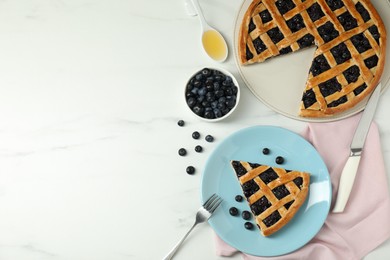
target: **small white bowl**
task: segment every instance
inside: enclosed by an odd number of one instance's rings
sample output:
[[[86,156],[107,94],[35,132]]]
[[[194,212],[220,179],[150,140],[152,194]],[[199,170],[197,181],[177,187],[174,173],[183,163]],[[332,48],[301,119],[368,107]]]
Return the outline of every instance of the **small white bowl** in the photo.
[[[238,105],[240,97],[240,88],[238,83],[235,77],[231,73],[224,69],[218,68],[207,67],[201,69],[192,75],[185,85],[184,95],[186,106],[191,112],[194,115],[202,120],[209,122],[215,122],[220,121],[226,118],[234,112]],[[205,78],[210,77],[203,74],[201,81],[200,79],[201,84],[199,87],[195,87],[191,81],[194,78],[199,74],[202,74],[202,70],[208,69],[212,71],[218,71],[222,73],[225,77],[230,77],[235,87],[237,88],[235,92],[234,87],[227,87],[222,85],[222,82],[219,82],[219,90],[223,90],[224,95],[222,97],[230,96],[235,96],[235,103],[233,107],[227,108],[230,111],[225,110],[223,113],[220,106],[224,106],[218,104],[220,97],[216,96],[214,99],[210,96],[206,96],[208,92],[214,92],[218,90],[213,83],[213,88],[209,87],[208,91],[205,82]],[[187,97],[187,93],[192,92],[193,97],[198,104],[205,100],[211,106],[209,106],[215,118],[210,118],[204,117],[195,113],[193,109],[196,105],[190,106],[191,102],[188,102],[190,97]],[[226,88],[230,88],[233,93],[232,95],[226,93]],[[202,95],[203,97],[203,101],[202,99],[198,93],[206,91],[206,94]],[[216,113],[218,113],[217,108],[221,112],[222,116],[216,116]],[[217,106],[215,109],[215,101],[217,101]],[[205,111],[206,107],[202,106]],[[202,100],[202,101],[199,101],[198,98]],[[193,91],[196,88],[198,90]],[[227,104],[225,101],[225,107]],[[224,90],[220,88],[224,88]],[[223,103],[222,101],[219,103]]]

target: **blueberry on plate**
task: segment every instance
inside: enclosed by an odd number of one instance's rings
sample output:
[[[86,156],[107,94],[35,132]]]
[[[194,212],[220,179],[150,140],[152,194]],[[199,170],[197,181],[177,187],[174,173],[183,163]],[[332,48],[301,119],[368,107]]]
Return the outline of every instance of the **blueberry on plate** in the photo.
[[[243,201],[243,197],[241,195],[237,195],[236,194],[235,199],[237,202],[242,202]]]
[[[250,212],[245,210],[245,211],[242,212],[242,218],[246,220],[252,219],[251,218],[251,213]]]
[[[279,164],[283,164],[284,162],[284,158],[281,156],[277,156],[275,160],[276,163]]]
[[[238,214],[238,209],[235,207],[231,207],[229,210],[229,214],[233,216],[237,216]]]
[[[245,222],[244,227],[249,230],[252,230],[254,226],[251,222]]]
[[[268,155],[270,152],[269,148],[264,148],[262,151],[264,155]]]

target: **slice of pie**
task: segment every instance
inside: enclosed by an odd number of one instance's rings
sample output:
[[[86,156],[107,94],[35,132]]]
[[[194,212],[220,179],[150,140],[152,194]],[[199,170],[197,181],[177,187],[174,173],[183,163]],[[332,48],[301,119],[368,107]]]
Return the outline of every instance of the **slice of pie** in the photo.
[[[370,94],[378,83],[384,68],[386,41],[386,31],[383,23],[379,15],[369,0],[254,0],[248,8],[243,18],[239,33],[238,46],[238,54],[240,63],[245,65],[264,61],[269,58],[297,51],[303,48],[315,45],[317,46],[302,97],[299,115],[305,117],[324,117],[342,112],[354,106]]]
[[[308,173],[297,171],[291,171],[281,168],[234,160],[231,163],[242,189],[243,193],[246,198],[256,222],[261,232],[264,236],[268,236],[279,230],[289,222],[297,212],[306,199],[309,187],[310,177]]]

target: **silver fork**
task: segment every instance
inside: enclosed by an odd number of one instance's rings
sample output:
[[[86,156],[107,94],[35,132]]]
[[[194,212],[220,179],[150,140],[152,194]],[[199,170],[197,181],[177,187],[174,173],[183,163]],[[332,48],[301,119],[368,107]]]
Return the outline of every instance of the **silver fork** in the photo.
[[[218,195],[214,194],[209,198],[206,201],[198,211],[197,211],[195,223],[193,225],[190,229],[168,254],[168,255],[163,258],[163,260],[167,260],[172,259],[173,256],[184,241],[197,224],[202,223],[208,220],[219,206],[222,202],[222,200]]]

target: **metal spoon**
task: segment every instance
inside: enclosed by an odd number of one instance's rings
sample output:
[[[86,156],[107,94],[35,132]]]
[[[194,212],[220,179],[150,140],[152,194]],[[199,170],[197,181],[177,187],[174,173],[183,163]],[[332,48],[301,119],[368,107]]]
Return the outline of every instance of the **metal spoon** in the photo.
[[[207,23],[204,17],[200,6],[197,0],[192,0],[192,2],[200,20],[202,28],[202,44],[204,49],[210,58],[216,61],[221,62],[225,61],[228,55],[228,48],[225,40],[221,34]]]

